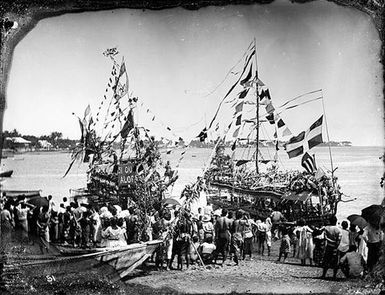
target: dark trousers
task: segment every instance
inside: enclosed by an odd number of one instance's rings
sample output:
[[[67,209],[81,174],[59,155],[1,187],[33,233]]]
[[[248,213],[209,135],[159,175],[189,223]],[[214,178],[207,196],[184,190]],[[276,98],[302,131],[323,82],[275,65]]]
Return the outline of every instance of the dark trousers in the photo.
[[[221,253],[223,262],[227,259],[227,252],[229,243],[229,239],[226,237],[219,237],[217,241],[217,247],[215,255],[215,260],[216,260],[219,253],[220,255]]]
[[[378,262],[381,244],[381,242],[373,243],[369,243],[368,241],[367,245],[368,249],[368,255],[367,264],[368,270],[369,272],[373,270],[373,268],[376,264]]]

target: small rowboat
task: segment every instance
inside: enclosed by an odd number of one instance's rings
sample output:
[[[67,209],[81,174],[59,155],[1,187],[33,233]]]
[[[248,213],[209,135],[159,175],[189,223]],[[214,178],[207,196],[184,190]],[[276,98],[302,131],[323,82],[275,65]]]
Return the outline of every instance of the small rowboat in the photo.
[[[161,240],[155,240],[142,243],[138,243],[130,244],[126,246],[117,248],[95,248],[93,253],[82,254],[73,252],[71,256],[42,256],[42,259],[24,257],[20,259],[16,256],[12,257],[8,257],[7,261],[4,265],[3,276],[12,276],[13,273],[18,273],[29,279],[33,278],[40,279],[53,275],[58,278],[58,277],[72,273],[82,273],[98,267],[103,268],[103,274],[112,281],[116,281],[125,277],[150,257],[162,242]]]

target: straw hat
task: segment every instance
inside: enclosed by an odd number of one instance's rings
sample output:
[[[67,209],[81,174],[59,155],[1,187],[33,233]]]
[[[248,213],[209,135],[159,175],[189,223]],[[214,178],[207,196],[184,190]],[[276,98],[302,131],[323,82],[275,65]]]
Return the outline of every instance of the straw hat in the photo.
[[[209,215],[204,215],[202,221],[205,222],[209,222],[211,219]]]

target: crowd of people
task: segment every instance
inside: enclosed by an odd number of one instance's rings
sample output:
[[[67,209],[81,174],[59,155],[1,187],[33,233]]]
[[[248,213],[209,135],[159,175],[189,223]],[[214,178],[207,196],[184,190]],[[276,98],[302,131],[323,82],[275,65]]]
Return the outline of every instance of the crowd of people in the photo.
[[[2,238],[15,230],[22,233],[23,241],[34,243],[33,235],[40,238],[42,254],[47,244],[54,243],[64,246],[87,248],[96,247],[106,247],[113,248],[155,239],[163,241],[152,258],[159,269],[172,269],[176,258],[177,268],[182,270],[184,263],[188,268],[190,264],[238,264],[240,260],[253,260],[255,256],[272,255],[272,242],[280,243],[277,261],[286,262],[288,258],[296,258],[303,266],[307,263],[323,268],[322,278],[326,276],[328,269],[333,269],[334,279],[339,268],[349,277],[361,276],[366,272],[370,272],[378,261],[384,234],[379,228],[369,224],[363,230],[343,220],[339,227],[334,215],[321,227],[309,226],[302,218],[294,223],[287,223],[282,213],[278,211],[270,211],[267,218],[251,218],[248,212],[240,210],[235,212],[224,209],[212,212],[207,208],[199,208],[195,214],[185,208],[179,208],[165,204],[158,211],[144,212],[133,206],[124,211],[118,205],[104,205],[99,208],[85,204],[79,204],[76,199],[72,202],[68,202],[67,198],[63,198],[63,202],[56,206],[50,195],[47,199],[48,205],[37,207],[27,203],[25,199],[1,202],[0,215]]]

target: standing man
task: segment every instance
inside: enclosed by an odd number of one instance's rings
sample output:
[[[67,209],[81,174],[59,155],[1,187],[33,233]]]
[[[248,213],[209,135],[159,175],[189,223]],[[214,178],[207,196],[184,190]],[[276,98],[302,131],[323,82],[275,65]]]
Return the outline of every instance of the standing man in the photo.
[[[362,237],[367,244],[368,249],[368,253],[367,266],[369,272],[373,270],[373,268],[376,264],[377,263],[380,256],[379,253],[380,255],[381,244],[383,240],[383,233],[379,227],[380,226],[374,226],[370,224],[369,224],[365,227],[364,232]]]
[[[222,255],[222,266],[225,261],[226,261],[227,257],[227,251],[229,244],[231,236],[230,232],[231,226],[231,222],[227,217],[227,211],[226,209],[222,209],[221,217],[218,218],[215,224],[215,236],[217,239],[217,252],[215,256],[215,260],[216,260],[219,253]]]
[[[328,269],[331,268],[333,269],[333,279],[336,279],[338,268],[338,247],[342,237],[341,230],[336,226],[337,222],[337,219],[335,215],[332,215],[329,219],[329,225],[324,228],[326,243],[326,248],[324,253],[323,262],[323,273],[321,278],[325,278]]]

